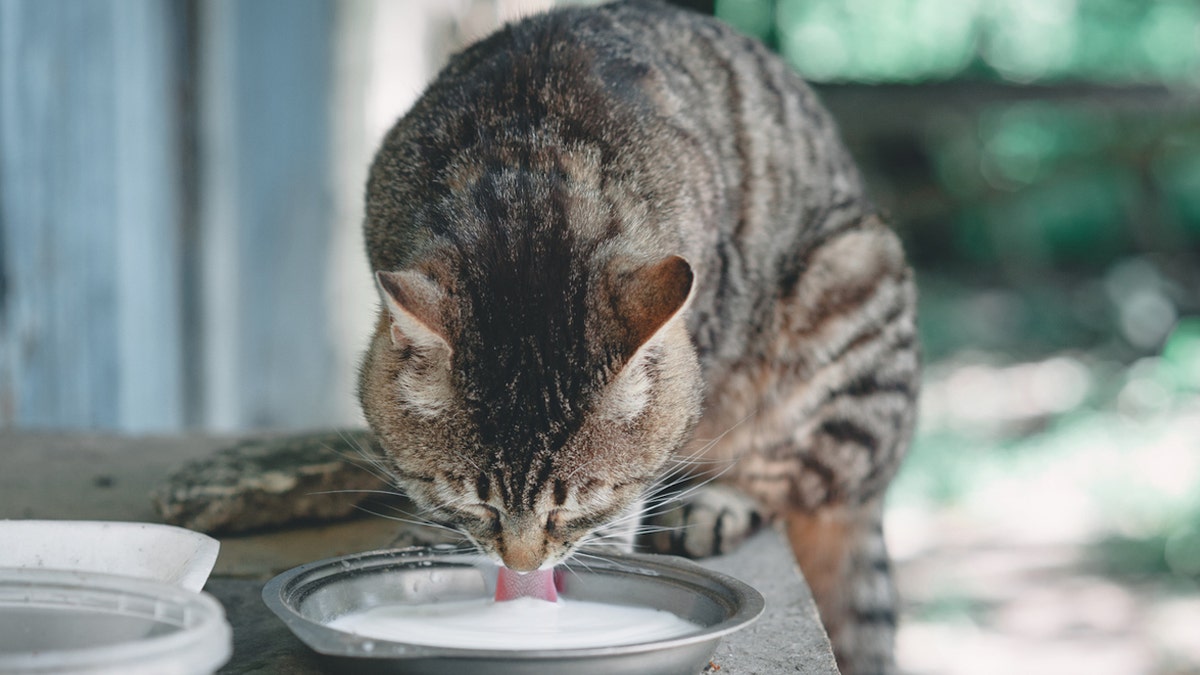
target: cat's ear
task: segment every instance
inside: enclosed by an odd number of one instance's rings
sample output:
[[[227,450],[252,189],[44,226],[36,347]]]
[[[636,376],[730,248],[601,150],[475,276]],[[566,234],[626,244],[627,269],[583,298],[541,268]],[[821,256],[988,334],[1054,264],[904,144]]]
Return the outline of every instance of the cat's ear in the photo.
[[[621,276],[615,289],[617,310],[626,329],[622,347],[626,358],[631,357],[677,316],[682,313],[693,288],[694,275],[690,264],[681,256],[673,255],[656,262],[645,265]]]
[[[400,349],[409,346],[428,349],[433,348],[450,349],[445,320],[445,293],[433,280],[421,273],[407,270],[394,272],[388,271],[378,271],[375,276],[383,300],[392,319],[390,332],[393,345]]]

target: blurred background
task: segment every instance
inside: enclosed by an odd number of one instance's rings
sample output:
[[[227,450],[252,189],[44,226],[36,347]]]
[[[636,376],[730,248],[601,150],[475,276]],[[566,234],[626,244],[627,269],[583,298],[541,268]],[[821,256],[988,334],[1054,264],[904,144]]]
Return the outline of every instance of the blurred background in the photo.
[[[1195,0],[704,0],[680,4],[717,15],[775,48],[812,82],[835,115],[883,210],[890,213],[918,270],[926,373],[918,438],[890,497],[887,527],[905,602],[898,657],[909,673],[1200,673],[1200,97],[1200,3]],[[0,427],[132,433],[224,432],[362,425],[352,387],[376,302],[361,243],[362,186],[373,149],[451,52],[504,21],[553,3],[499,0],[0,0]]]

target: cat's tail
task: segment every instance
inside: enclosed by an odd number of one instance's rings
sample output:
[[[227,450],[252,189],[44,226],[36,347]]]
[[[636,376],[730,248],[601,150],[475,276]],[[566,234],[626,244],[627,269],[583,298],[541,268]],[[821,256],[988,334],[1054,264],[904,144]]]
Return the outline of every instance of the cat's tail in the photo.
[[[798,512],[790,514],[787,520],[788,535],[798,562],[814,595],[841,671],[845,675],[881,675],[895,672],[893,652],[897,618],[897,598],[882,531],[882,510],[879,500],[859,506],[830,505],[813,512]]]

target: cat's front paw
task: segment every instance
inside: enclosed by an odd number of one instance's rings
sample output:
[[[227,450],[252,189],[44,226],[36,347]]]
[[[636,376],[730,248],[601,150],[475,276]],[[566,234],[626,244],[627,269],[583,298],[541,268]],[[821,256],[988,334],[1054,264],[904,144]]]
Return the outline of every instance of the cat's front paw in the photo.
[[[655,552],[699,558],[728,553],[759,528],[763,520],[758,504],[742,492],[730,486],[709,484],[694,491],[673,507],[648,519],[649,531],[644,541]]]

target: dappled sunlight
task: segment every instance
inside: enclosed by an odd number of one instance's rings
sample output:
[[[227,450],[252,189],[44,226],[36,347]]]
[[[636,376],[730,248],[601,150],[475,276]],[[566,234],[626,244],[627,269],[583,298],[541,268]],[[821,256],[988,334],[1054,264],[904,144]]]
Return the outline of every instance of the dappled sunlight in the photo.
[[[1073,356],[1056,356],[1044,361],[997,367],[985,364],[968,364],[954,367],[944,380],[930,382],[925,389],[922,400],[923,418],[927,427],[999,425],[1044,417],[1073,410],[1083,402],[1091,386],[1091,374],[1084,364]]]
[[[1200,652],[1194,629],[1200,622],[1200,428],[1200,332],[1194,319],[1173,325],[1159,353],[1119,365],[1097,353],[1069,352],[1024,362],[1004,363],[999,354],[967,353],[929,367],[919,438],[892,494],[886,527],[904,602],[897,657],[906,673],[1086,673],[1200,673]]]

